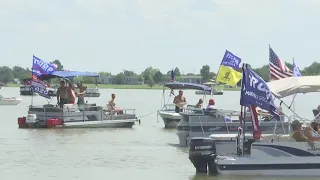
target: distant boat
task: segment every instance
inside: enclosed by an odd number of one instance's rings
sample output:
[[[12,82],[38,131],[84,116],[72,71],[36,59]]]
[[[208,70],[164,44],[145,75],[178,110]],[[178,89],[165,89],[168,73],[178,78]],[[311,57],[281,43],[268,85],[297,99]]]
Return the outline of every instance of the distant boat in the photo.
[[[223,95],[223,90],[219,90],[213,87],[217,86],[216,85],[215,81],[211,79],[212,80],[210,80],[207,82],[203,84],[206,85],[210,87],[211,87],[211,91],[207,91],[199,90],[194,93],[197,95]]]

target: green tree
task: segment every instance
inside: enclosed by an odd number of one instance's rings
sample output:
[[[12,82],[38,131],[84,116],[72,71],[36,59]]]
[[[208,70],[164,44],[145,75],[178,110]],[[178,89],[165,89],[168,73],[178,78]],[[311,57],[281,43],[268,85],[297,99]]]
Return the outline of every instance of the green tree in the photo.
[[[144,79],[142,75],[139,75],[137,79],[140,83],[141,84],[143,84]]]
[[[151,67],[149,67],[147,68],[143,71],[141,75],[142,75],[145,81],[149,81],[150,79],[148,78],[152,78],[157,71],[160,71],[158,69],[154,69]]]
[[[14,79],[14,75],[11,69],[7,66],[4,66],[0,67],[0,82],[2,82],[6,84],[13,81]]]
[[[181,75],[180,71],[178,67],[177,66],[174,70],[174,75],[177,76],[181,76]]]
[[[151,78],[151,74],[150,77],[148,77],[147,85],[152,88],[155,84],[155,83],[152,77]]]
[[[157,84],[163,81],[163,74],[159,71],[158,71],[154,74],[153,79],[156,84]]]
[[[210,66],[208,65],[203,65],[203,66],[200,71],[201,76],[203,81],[207,81],[212,78],[210,74]]]
[[[98,72],[99,76],[111,76],[111,73],[107,72],[99,72],[99,74]]]
[[[59,60],[55,60],[52,62],[50,62],[56,64],[58,66],[56,70],[60,71],[65,69],[64,68],[64,67]]]
[[[320,73],[320,63],[316,62],[314,62],[309,66],[304,68],[302,72],[300,72],[304,75],[308,75],[310,76],[315,75],[319,75]]]
[[[134,71],[124,70],[123,72],[126,77],[132,77],[136,76],[136,73],[132,72]]]
[[[120,73],[118,73],[115,77],[117,85],[118,84],[124,84],[125,79],[126,77],[124,73],[122,72]]]

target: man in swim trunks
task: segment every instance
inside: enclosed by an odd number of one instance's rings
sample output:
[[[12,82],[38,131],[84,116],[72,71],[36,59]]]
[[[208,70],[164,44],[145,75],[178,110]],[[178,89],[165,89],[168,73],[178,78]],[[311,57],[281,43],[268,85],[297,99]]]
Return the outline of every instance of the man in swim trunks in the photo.
[[[57,103],[59,104],[60,108],[64,108],[63,107],[64,104],[68,104],[68,98],[67,87],[65,85],[65,81],[62,80],[60,83],[60,87],[57,90]]]
[[[173,101],[173,102],[176,106],[175,108],[175,112],[178,113],[180,112],[180,107],[184,107],[182,106],[186,105],[186,99],[183,95],[183,91],[181,90],[179,90],[179,94],[176,96],[175,97]]]
[[[71,83],[67,89],[68,100],[68,104],[75,104],[76,94],[75,96],[74,88],[72,84]]]

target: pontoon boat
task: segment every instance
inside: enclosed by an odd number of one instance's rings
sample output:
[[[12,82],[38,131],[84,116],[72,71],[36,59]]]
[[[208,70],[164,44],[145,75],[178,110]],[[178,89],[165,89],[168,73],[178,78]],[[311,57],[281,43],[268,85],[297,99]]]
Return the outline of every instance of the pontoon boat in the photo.
[[[87,103],[78,107],[78,104],[66,104],[61,108],[57,106],[51,104],[47,104],[42,106],[30,106],[26,117],[18,117],[18,123],[20,128],[54,128],[52,127],[61,128],[97,128],[114,127],[116,128],[127,127],[131,128],[135,123],[137,119],[134,109],[123,109],[123,112],[118,112],[111,111],[95,104]],[[99,75],[95,73],[84,72],[66,71],[56,71],[49,75],[42,75],[39,79],[63,78],[65,79],[80,76],[98,77]]]
[[[181,118],[180,114],[175,112],[175,105],[170,103],[168,104],[164,104],[161,110],[158,111],[158,113],[163,120],[164,124],[166,128],[176,128]],[[203,90],[207,91],[211,90],[210,87],[203,85],[191,83],[173,82],[166,84],[163,86],[169,88],[172,90],[177,89],[184,90],[188,89],[195,90]],[[173,93],[170,93],[170,97],[172,94]],[[164,100],[162,101],[165,101],[165,98],[163,97]],[[165,89],[162,91],[165,92]]]

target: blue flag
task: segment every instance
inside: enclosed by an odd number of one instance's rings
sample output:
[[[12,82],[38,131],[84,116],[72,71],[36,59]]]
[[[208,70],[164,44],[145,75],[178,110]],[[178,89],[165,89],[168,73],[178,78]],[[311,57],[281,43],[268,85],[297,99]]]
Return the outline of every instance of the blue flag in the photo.
[[[234,70],[238,70],[239,68],[240,62],[241,64],[241,59],[230,52],[226,50],[226,51],[222,60],[221,65],[233,68]]]
[[[56,70],[56,66],[54,64],[48,63],[35,56],[33,56],[32,75],[33,74],[39,76],[40,76],[44,74],[46,75],[51,74]]]
[[[266,82],[257,74],[253,71],[247,67],[243,67],[242,78],[242,85],[241,90],[240,105],[248,107],[249,106],[253,105],[261,108],[262,109],[269,111],[277,120],[280,120],[280,117],[276,107],[273,100],[271,92]]]
[[[47,85],[41,80],[38,77],[42,75],[52,74],[56,69],[56,66],[53,64],[48,63],[35,56],[33,56],[32,75],[31,83],[30,88],[33,92],[37,93],[41,96],[45,97],[46,98],[50,98],[49,91],[48,93]]]
[[[293,74],[296,78],[297,77],[301,76],[301,74],[298,67],[296,65],[294,61],[293,62],[293,68],[292,72],[293,70]]]

